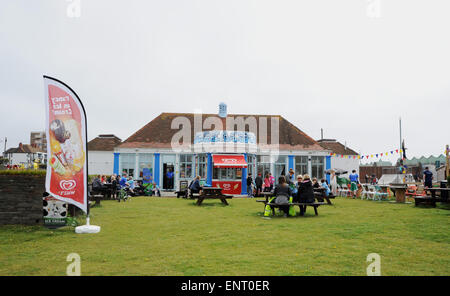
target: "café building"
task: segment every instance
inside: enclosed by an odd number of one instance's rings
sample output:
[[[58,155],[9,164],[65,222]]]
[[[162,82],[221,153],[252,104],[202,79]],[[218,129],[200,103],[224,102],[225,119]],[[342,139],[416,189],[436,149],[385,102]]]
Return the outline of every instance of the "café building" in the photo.
[[[200,176],[202,184],[208,186],[220,186],[225,194],[247,194],[246,177],[251,172],[253,179],[259,174],[263,177],[270,172],[276,179],[281,175],[287,174],[292,168],[296,175],[308,173],[310,176],[320,178],[325,177],[324,171],[330,168],[330,152],[280,115],[250,115],[226,114],[226,108],[221,104],[219,114],[169,113],[162,113],[132,135],[114,149],[114,174],[126,173],[136,179],[149,178],[165,191],[177,191],[182,181],[189,182],[196,176]]]

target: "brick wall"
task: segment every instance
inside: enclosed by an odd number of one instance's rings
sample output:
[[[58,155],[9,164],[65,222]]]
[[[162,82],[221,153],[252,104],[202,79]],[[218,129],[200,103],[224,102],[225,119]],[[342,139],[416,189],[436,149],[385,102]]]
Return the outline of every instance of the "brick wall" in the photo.
[[[45,176],[21,175],[0,175],[0,225],[5,224],[43,225],[43,207],[42,196],[45,191]]]

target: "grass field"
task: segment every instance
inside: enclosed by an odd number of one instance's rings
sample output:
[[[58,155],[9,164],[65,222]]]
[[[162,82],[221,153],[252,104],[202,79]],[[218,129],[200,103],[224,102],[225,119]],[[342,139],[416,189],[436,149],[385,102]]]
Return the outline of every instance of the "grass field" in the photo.
[[[205,201],[201,207],[195,206],[193,201],[173,198],[139,197],[127,202],[103,201],[101,207],[92,208],[91,223],[103,227],[98,234],[75,234],[73,228],[67,227],[56,230],[49,230],[43,227],[0,226],[0,275],[65,275],[67,266],[66,258],[69,253],[75,252],[81,256],[81,275],[273,275],[278,276],[301,275],[366,275],[368,253],[378,253],[381,257],[381,275],[450,275],[450,210],[442,208],[417,208],[410,204],[366,201],[338,198],[334,201],[335,205],[319,207],[319,217],[309,208],[306,217],[262,219],[263,206],[252,199],[232,199],[229,206],[224,206],[217,200]]]

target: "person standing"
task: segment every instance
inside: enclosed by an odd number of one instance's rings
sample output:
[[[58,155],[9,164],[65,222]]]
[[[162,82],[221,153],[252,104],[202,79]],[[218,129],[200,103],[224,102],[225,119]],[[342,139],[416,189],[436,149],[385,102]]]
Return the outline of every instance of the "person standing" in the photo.
[[[332,170],[330,176],[330,181],[331,191],[334,196],[337,196],[337,181],[336,174],[334,170]]]
[[[170,167],[166,175],[167,177],[168,185],[168,189],[173,189],[174,187],[174,173]]]
[[[255,179],[256,193],[256,197],[258,197],[262,191],[262,187],[263,181],[261,175],[261,173],[258,173],[258,175]]]
[[[352,170],[352,174],[349,175],[349,177],[351,184],[350,190],[351,190],[352,197],[355,198],[356,196],[356,192],[358,188],[357,186],[359,182],[359,177],[357,173],[356,174],[356,170]]]
[[[264,185],[263,191],[266,192],[270,192],[270,180],[268,172],[265,176],[264,180],[264,184],[263,187]]]
[[[248,197],[253,197],[253,191],[252,186],[253,182],[252,175],[251,173],[248,173],[247,180],[246,179],[247,183],[247,193]]]
[[[275,176],[274,178],[271,173],[269,173],[270,187],[270,191],[273,191],[274,187],[275,180]]]
[[[424,187],[428,188],[432,188],[433,173],[429,170],[429,167],[426,167],[423,173],[424,185]]]

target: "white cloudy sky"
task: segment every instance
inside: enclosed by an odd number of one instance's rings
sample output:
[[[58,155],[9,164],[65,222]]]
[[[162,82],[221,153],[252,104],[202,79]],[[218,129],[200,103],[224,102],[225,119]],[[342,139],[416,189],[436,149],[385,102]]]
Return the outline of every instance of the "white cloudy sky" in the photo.
[[[67,17],[68,0],[0,0],[0,138],[8,137],[8,147],[17,146],[18,142],[29,143],[29,131],[44,130],[44,105],[43,74],[58,78],[70,85],[80,96],[87,110],[89,140],[102,133],[113,133],[124,139],[162,112],[192,112],[197,108],[206,113],[217,112],[219,101],[227,102],[229,113],[262,114],[280,114],[314,138],[319,138],[322,127],[326,138],[335,138],[363,154],[385,152],[399,146],[398,120],[401,115],[409,156],[439,155],[450,141],[448,120],[450,105],[450,1],[446,0],[270,0],[176,0],[115,1],[111,0],[81,0],[81,17]],[[377,3],[381,4],[380,17],[375,17]]]

